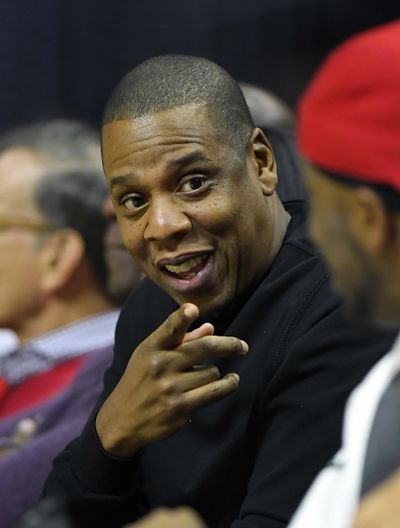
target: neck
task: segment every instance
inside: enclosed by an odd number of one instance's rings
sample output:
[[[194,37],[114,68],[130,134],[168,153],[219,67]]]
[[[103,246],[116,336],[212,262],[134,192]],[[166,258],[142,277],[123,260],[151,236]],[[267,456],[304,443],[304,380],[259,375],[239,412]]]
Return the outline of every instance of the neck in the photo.
[[[286,234],[289,223],[291,219],[291,215],[286,211],[282,203],[278,197],[276,193],[272,197],[271,202],[272,218],[274,218],[273,224],[274,228],[272,234],[271,248],[270,255],[270,262],[273,262],[282,245],[284,238]]]

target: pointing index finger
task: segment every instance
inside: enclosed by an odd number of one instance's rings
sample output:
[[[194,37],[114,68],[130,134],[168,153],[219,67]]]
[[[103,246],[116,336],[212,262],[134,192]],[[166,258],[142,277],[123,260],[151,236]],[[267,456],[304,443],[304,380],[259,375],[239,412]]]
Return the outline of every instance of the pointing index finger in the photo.
[[[178,309],[171,314],[158,328],[151,336],[151,344],[156,347],[169,349],[182,343],[186,333],[191,324],[199,317],[199,310],[196,305],[189,303],[185,303]]]

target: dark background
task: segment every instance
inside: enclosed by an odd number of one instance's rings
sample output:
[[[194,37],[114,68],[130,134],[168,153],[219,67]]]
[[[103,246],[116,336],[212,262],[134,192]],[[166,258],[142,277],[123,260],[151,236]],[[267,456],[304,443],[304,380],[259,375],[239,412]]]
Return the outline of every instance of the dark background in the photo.
[[[142,60],[161,53],[184,53],[205,56],[221,64],[237,79],[259,84],[274,91],[293,106],[310,76],[326,53],[343,39],[361,29],[373,26],[400,16],[400,0],[242,0],[0,0],[0,129],[28,119],[61,115],[85,118],[95,123],[99,120],[104,103],[113,86],[126,71]]]

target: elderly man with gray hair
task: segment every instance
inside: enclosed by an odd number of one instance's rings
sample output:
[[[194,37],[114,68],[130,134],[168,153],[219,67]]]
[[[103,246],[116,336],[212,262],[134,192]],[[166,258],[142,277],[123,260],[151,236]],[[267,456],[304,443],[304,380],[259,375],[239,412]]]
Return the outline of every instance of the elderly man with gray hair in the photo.
[[[122,248],[114,233],[114,219],[104,215],[103,206],[108,194],[101,168],[98,137],[91,128],[78,122],[59,120],[27,125],[6,134],[0,142],[0,327],[13,329],[21,343],[18,349],[0,360],[0,461],[2,509],[0,525],[7,526],[37,501],[54,457],[72,437],[79,433],[101,389],[102,376],[111,359],[118,306],[138,277],[130,261],[121,275]]]

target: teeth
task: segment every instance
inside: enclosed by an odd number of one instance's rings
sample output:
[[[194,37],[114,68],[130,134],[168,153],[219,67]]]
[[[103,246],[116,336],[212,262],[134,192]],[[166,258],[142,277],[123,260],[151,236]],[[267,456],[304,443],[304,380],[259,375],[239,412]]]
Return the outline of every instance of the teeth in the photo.
[[[195,267],[202,262],[205,258],[204,256],[202,257],[198,257],[190,259],[178,265],[165,265],[165,268],[170,272],[177,274],[187,272]]]

